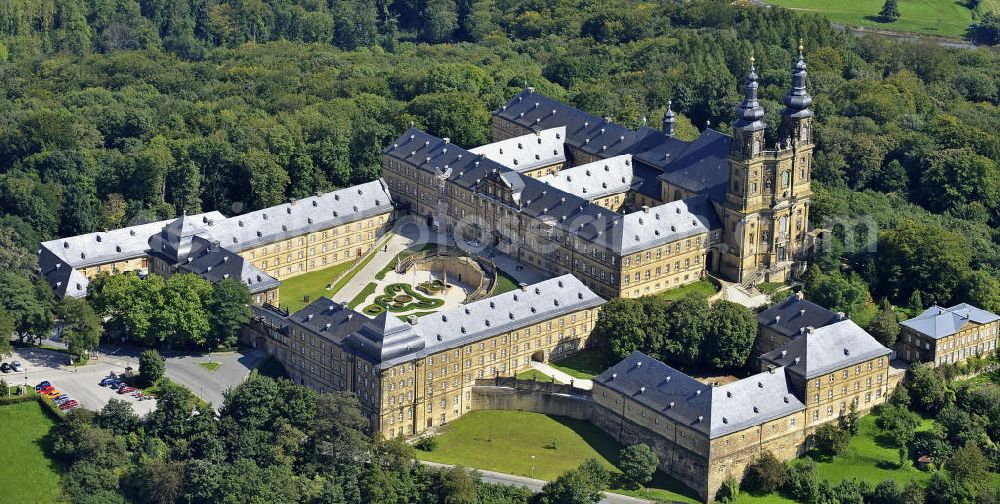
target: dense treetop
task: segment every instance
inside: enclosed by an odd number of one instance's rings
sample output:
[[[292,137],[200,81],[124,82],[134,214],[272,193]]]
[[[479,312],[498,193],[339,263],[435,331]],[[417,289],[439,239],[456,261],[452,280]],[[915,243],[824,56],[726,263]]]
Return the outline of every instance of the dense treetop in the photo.
[[[844,217],[871,216],[877,225],[878,249],[892,251],[884,257],[859,246],[840,254],[877,295],[902,305],[919,288],[923,303],[947,303],[971,292],[985,298],[1000,269],[1000,169],[997,54],[987,50],[964,50],[843,35],[822,19],[775,8],[735,7],[722,0],[646,3],[634,1],[537,3],[525,0],[323,1],[12,0],[0,5],[0,192],[0,242],[9,242],[0,259],[28,270],[39,240],[212,209],[233,214],[378,177],[380,149],[411,123],[467,147],[487,141],[489,113],[528,83],[549,95],[631,127],[658,123],[669,99],[678,113],[681,136],[691,138],[709,125],[727,133],[751,51],[755,51],[767,123],[776,125],[799,39],[803,39],[817,114],[813,227],[831,225]],[[946,238],[925,270],[944,266],[950,281],[909,263],[905,244],[924,237]],[[894,233],[904,218],[914,224]]]

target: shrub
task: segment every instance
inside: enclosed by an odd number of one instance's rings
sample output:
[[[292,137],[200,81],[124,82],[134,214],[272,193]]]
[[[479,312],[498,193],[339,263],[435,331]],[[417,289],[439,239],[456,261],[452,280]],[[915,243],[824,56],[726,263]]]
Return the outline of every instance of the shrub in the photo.
[[[621,450],[619,456],[619,467],[628,478],[639,485],[644,485],[650,481],[657,468],[659,461],[654,452],[645,444],[630,445]]]
[[[422,438],[421,438],[414,443],[414,447],[419,450],[427,452],[432,452],[437,448],[438,444],[436,437],[432,436],[427,436]]]
[[[138,360],[139,364],[139,376],[142,383],[146,386],[152,385],[159,381],[163,376],[165,372],[165,362],[160,354],[154,349],[150,349],[141,353]]]
[[[767,494],[775,491],[785,486],[789,480],[789,472],[787,467],[770,451],[766,451],[748,466],[743,481],[743,487],[750,492],[760,494]]]
[[[826,423],[818,428],[814,435],[814,441],[818,450],[828,455],[833,456],[842,454],[846,449],[850,440],[850,433],[843,429],[832,423]]]
[[[789,478],[786,487],[786,491],[792,495],[797,502],[814,502],[819,493],[819,484],[816,472],[816,463],[809,459],[803,459],[789,467]]]

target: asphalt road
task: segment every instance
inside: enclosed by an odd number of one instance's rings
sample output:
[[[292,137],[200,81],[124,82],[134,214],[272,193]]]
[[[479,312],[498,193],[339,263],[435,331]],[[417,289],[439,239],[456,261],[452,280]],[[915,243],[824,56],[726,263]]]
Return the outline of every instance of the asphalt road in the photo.
[[[478,469],[473,469],[480,474],[483,481],[490,483],[525,487],[534,492],[539,492],[548,481],[503,473]],[[609,492],[605,492],[605,498],[600,502],[603,504],[643,504],[652,502],[647,500]],[[430,467],[441,468],[448,468],[452,467],[451,465],[425,461],[420,461],[421,463]]]
[[[20,361],[26,368],[25,372],[1,374],[0,378],[12,385],[26,384],[31,387],[44,380],[50,381],[55,387],[81,403],[86,409],[99,410],[113,397],[131,402],[137,414],[144,415],[155,408],[155,400],[140,401],[128,395],[119,395],[109,389],[97,385],[100,380],[111,372],[122,374],[128,366],[138,372],[138,355],[145,349],[132,347],[118,347],[102,346],[93,353],[89,364],[82,367],[69,366],[66,354],[37,348],[14,348],[14,356],[3,358],[7,362]],[[220,366],[213,372],[199,364],[209,361],[209,354],[196,354],[166,351],[162,353],[166,362],[166,376],[175,382],[183,385],[217,409],[222,406],[224,391],[243,382],[252,370],[267,358],[265,349],[254,349],[240,352],[212,353],[210,357],[212,362],[219,362]]]
[[[160,351],[166,362],[166,376],[173,381],[186,387],[192,392],[211,404],[217,409],[223,405],[223,395],[224,391],[241,383],[246,379],[252,370],[266,359],[268,353],[263,349],[249,349],[244,351],[217,353],[191,353]],[[101,347],[102,356],[128,362],[132,367],[138,368],[137,356],[145,349],[132,347]],[[213,373],[200,364],[210,360],[221,364]]]

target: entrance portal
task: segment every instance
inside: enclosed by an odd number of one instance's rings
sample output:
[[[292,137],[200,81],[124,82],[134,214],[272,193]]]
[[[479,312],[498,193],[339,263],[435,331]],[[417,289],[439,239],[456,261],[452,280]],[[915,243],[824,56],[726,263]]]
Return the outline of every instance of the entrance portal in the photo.
[[[543,350],[539,350],[535,352],[531,355],[531,360],[535,362],[544,362],[544,352]]]

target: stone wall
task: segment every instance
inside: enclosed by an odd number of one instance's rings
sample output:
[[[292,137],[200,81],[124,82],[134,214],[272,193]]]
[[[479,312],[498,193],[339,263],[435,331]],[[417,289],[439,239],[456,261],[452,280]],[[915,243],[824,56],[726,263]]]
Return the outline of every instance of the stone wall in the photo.
[[[594,411],[594,404],[588,391],[575,388],[565,385],[507,378],[477,380],[472,390],[472,410],[496,410],[523,411],[567,417],[582,420],[590,421]]]

